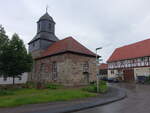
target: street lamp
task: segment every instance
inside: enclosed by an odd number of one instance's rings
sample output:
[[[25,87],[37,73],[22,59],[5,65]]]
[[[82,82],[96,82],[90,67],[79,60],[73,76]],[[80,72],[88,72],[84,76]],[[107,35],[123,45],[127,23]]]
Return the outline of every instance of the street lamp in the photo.
[[[103,48],[101,47],[97,48],[96,49],[96,71],[97,83],[97,94],[99,91],[99,83],[98,70],[98,61],[97,56],[98,58],[97,51]]]
[[[102,47],[98,47],[100,48],[96,48],[96,51],[100,49],[102,49]]]

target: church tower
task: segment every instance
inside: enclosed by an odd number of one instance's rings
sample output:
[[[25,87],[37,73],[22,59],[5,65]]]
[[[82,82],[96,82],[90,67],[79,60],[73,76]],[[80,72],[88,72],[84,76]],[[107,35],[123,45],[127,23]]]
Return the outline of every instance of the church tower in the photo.
[[[35,37],[28,43],[29,45],[29,52],[32,53],[33,57],[34,59],[34,57],[38,57],[40,54],[40,52],[46,49],[53,43],[59,40],[55,35],[55,23],[53,19],[48,13],[46,10],[46,13],[38,20],[37,25],[37,33]]]

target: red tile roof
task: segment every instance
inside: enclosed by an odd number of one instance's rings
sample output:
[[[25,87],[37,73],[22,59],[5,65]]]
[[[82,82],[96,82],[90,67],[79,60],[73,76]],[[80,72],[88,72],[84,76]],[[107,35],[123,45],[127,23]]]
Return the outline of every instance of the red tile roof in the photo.
[[[68,37],[62,40],[60,40],[56,42],[49,46],[47,50],[44,51],[42,55],[44,55],[41,57],[44,57],[58,54],[66,52],[71,52],[79,54],[82,54],[95,57],[96,54],[91,51],[82,45],[77,41],[73,38],[72,37]]]
[[[108,68],[108,64],[102,63],[99,67],[99,69],[107,69]]]
[[[121,47],[116,49],[110,57],[107,62],[110,62],[122,60],[135,58],[147,56],[150,56],[150,39],[148,39],[138,42],[128,45]]]

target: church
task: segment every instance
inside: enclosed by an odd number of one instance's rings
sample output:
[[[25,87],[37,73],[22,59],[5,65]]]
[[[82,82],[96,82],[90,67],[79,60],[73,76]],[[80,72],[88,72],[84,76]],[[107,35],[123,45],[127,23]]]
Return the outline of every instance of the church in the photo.
[[[38,20],[37,25],[37,33],[35,37],[28,43],[29,45],[29,52],[32,54],[34,61],[32,72],[30,72],[28,77],[28,81],[34,82],[49,83],[55,83],[70,86],[86,85],[90,83],[91,82],[96,81],[96,67],[95,60],[96,54],[91,51],[77,41],[72,37],[70,36],[61,40],[55,35],[55,23],[52,17],[47,12]]]

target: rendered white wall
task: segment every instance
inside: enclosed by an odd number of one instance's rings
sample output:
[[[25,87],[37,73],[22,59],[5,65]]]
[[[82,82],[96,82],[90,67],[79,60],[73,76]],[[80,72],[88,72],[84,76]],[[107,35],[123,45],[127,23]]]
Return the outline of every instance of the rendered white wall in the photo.
[[[19,80],[19,78],[15,78],[15,84],[17,84],[26,83],[27,81],[28,73],[23,73],[21,77],[23,79]],[[3,77],[0,77],[0,84],[13,84],[13,78],[12,77],[8,77],[6,81],[5,82]]]
[[[111,70],[108,70],[108,78],[112,78],[119,77],[117,75],[118,71],[117,70],[113,70],[114,72],[115,73],[111,73]]]
[[[138,76],[149,76],[150,74],[150,67],[141,67],[139,68],[134,68],[134,74],[135,80],[137,77]]]

